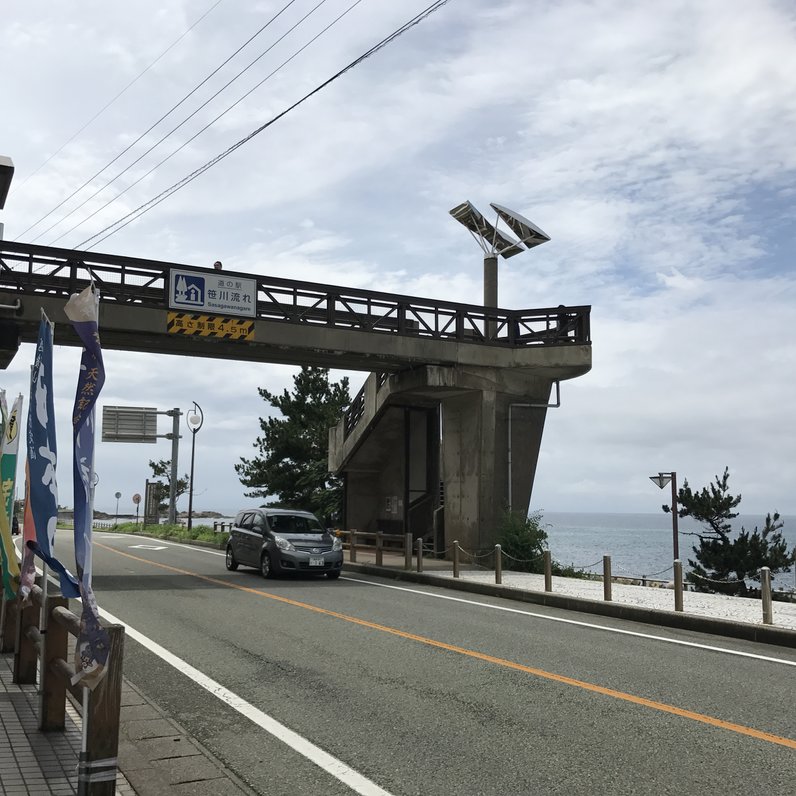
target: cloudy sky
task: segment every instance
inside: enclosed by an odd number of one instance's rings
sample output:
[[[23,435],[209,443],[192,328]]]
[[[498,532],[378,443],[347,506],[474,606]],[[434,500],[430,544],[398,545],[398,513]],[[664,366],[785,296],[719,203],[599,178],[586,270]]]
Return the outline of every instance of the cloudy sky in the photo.
[[[0,153],[13,157],[17,173],[4,211],[5,239],[69,247],[205,266],[218,259],[238,271],[478,303],[482,295],[481,251],[447,211],[466,198],[485,209],[492,200],[519,210],[552,236],[551,243],[500,264],[500,307],[512,308],[592,304],[593,371],[562,386],[562,407],[549,411],[531,507],[549,511],[658,511],[663,497],[646,476],[672,468],[698,487],[728,466],[745,513],[796,513],[794,196],[796,171],[796,7],[790,2],[729,0],[653,3],[504,0],[452,0],[143,216],[101,242],[97,233],[168,188],[297,101],[424,9],[432,0],[259,0],[45,4],[6,0],[0,32]],[[231,512],[249,502],[232,466],[253,451],[259,418],[270,410],[256,390],[289,388],[295,368],[106,352],[107,382],[100,404],[189,408],[196,400],[207,418],[197,440],[195,508]],[[118,490],[121,512],[133,511],[131,494],[143,491],[149,460],[170,457],[170,442],[153,445],[97,444],[97,509],[113,511]],[[60,503],[72,506],[69,425],[80,351],[58,346],[55,371],[61,462],[58,470]],[[25,392],[34,348],[25,344],[0,381],[10,396]],[[180,454],[180,473],[190,468],[188,439]],[[366,375],[351,373],[352,395]]]

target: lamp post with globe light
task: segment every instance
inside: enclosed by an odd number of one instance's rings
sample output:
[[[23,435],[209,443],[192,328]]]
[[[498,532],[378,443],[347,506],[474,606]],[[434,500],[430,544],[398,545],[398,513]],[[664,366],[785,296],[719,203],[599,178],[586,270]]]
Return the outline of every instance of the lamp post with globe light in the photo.
[[[185,417],[192,435],[191,459],[189,487],[189,501],[187,527],[189,532],[192,528],[192,508],[194,485],[195,442],[197,433],[201,428],[203,424],[203,413],[201,407],[195,402],[193,402],[193,409],[189,410]]]

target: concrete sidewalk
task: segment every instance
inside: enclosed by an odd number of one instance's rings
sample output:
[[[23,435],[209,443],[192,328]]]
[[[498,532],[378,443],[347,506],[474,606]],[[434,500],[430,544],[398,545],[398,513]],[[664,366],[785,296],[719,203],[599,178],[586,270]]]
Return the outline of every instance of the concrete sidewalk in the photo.
[[[219,796],[251,796],[255,793],[241,782],[204,748],[125,680],[123,684],[116,794],[120,796]],[[0,796],[71,796],[78,793],[77,770],[82,731],[82,719],[67,701],[66,731],[44,733],[38,730],[38,695],[36,686],[12,683],[13,653],[2,653],[0,657]]]

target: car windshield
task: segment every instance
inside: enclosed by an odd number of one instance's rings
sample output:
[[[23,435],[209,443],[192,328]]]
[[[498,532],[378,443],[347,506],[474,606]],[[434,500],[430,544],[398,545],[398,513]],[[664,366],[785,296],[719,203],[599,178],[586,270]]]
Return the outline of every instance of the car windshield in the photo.
[[[316,518],[311,516],[286,514],[280,514],[278,515],[268,515],[268,522],[270,527],[273,532],[283,534],[324,533],[325,530]]]

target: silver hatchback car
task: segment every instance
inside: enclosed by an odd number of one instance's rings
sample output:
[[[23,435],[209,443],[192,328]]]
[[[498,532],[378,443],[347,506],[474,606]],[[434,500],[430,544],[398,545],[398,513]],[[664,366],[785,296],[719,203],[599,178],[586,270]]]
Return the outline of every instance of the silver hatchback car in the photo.
[[[280,573],[311,573],[324,574],[329,578],[338,578],[341,572],[343,561],[342,540],[328,532],[311,512],[271,508],[242,509],[236,516],[226,548],[226,566],[228,570],[236,570],[239,565],[251,566],[259,569],[264,577],[268,578]]]

